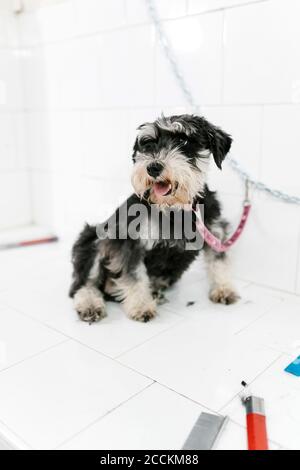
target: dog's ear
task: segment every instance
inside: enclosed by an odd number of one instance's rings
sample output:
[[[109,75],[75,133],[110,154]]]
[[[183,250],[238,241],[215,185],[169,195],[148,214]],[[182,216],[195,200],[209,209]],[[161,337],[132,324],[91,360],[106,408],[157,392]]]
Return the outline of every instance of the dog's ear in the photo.
[[[227,154],[231,148],[232,140],[231,136],[225,132],[220,128],[212,124],[204,118],[196,115],[190,116],[185,116],[185,120],[189,122],[190,128],[192,134],[197,135],[199,143],[204,150],[208,149],[212,154],[214,158],[215,162],[219,169],[222,169],[222,163]]]
[[[213,155],[215,162],[219,169],[222,169],[222,163],[231,148],[232,140],[231,136],[218,127],[209,124],[207,131],[208,139],[209,149]]]

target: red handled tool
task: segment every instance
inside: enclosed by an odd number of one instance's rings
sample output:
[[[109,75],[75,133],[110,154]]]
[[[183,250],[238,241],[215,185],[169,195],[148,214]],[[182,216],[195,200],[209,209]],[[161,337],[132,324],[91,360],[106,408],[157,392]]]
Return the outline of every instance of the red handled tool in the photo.
[[[248,450],[268,450],[268,443],[266,423],[266,419],[264,405],[264,399],[259,397],[254,396],[251,394],[245,395],[242,399],[243,404],[245,405],[246,411],[247,426],[248,446]],[[245,382],[241,383],[245,386]]]
[[[59,237],[55,236],[50,236],[43,238],[30,240],[17,242],[12,242],[1,244],[0,245],[0,251],[3,250],[14,248],[24,247],[48,243],[57,242]]]

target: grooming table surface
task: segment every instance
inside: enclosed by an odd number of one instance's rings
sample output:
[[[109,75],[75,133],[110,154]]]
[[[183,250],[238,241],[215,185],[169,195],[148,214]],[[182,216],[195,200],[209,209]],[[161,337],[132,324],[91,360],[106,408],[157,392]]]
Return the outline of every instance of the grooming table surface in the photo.
[[[60,243],[0,252],[0,448],[71,449],[180,449],[201,412],[216,413],[229,416],[229,420],[217,445],[217,449],[246,449],[245,412],[237,395],[241,389],[241,380],[250,383],[256,395],[264,397],[271,449],[289,448],[300,449],[300,379],[284,372],[284,368],[300,353],[300,297],[236,280],[242,299],[238,304],[229,307],[211,304],[207,297],[207,284],[201,262],[196,262],[176,287],[168,293],[169,302],[159,308],[159,315],[154,321],[144,324],[129,321],[118,304],[108,303],[108,316],[99,323],[90,326],[79,321],[67,294],[71,276],[70,257],[70,245]]]

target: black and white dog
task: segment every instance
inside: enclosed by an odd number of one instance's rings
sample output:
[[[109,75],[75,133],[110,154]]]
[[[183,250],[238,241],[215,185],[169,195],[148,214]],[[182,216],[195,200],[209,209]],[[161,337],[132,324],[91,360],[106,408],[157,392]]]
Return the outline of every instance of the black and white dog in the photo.
[[[168,117],[163,116],[152,123],[145,123],[139,127],[133,151],[133,166],[132,182],[135,192],[104,226],[94,226],[86,225],[73,248],[72,257],[74,270],[70,296],[74,298],[74,307],[83,321],[94,322],[105,316],[105,299],[120,301],[128,317],[135,320],[146,322],[155,317],[158,304],[162,301],[165,289],[176,282],[198,254],[201,248],[199,244],[199,233],[194,233],[195,215],[192,209],[200,203],[204,209],[205,224],[217,237],[224,238],[226,234],[227,223],[221,217],[220,205],[215,194],[208,189],[206,182],[207,172],[211,154],[217,166],[221,169],[222,162],[231,147],[232,140],[230,136],[201,117],[193,115],[180,115]],[[231,283],[227,255],[216,253],[204,243],[204,250],[210,282],[210,299],[215,303],[232,304],[239,297]],[[175,236],[176,227],[182,228],[183,220],[190,220],[191,230],[187,235],[184,229],[180,237]],[[139,207],[139,222],[136,224],[136,211],[134,207]],[[163,226],[168,225],[168,237],[164,232]],[[153,207],[158,217],[153,218]],[[191,239],[196,240],[191,249]],[[135,231],[128,230],[133,224]],[[178,215],[183,216],[179,224]]]

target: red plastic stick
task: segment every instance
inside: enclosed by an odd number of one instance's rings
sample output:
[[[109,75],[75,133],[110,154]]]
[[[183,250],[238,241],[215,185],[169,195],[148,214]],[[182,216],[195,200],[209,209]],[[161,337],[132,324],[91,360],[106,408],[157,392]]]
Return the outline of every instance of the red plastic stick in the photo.
[[[44,238],[31,240],[18,242],[14,242],[2,244],[0,244],[0,250],[3,250],[15,248],[24,247],[42,244],[47,243],[57,242],[58,241],[58,237],[54,236],[49,236],[51,237],[46,237]]]
[[[247,424],[248,446],[248,450],[268,450],[268,440],[267,435],[266,420],[264,408],[264,400],[261,398],[253,396],[250,396],[245,399],[244,403],[246,407],[247,417]]]
[[[58,237],[54,236],[52,237],[48,237],[26,241],[20,242],[19,245],[23,247],[27,246],[31,246],[33,245],[49,243],[58,241]]]
[[[265,416],[253,413],[247,415],[247,423],[248,445],[248,450],[268,450],[268,443],[266,427],[266,420]]]

